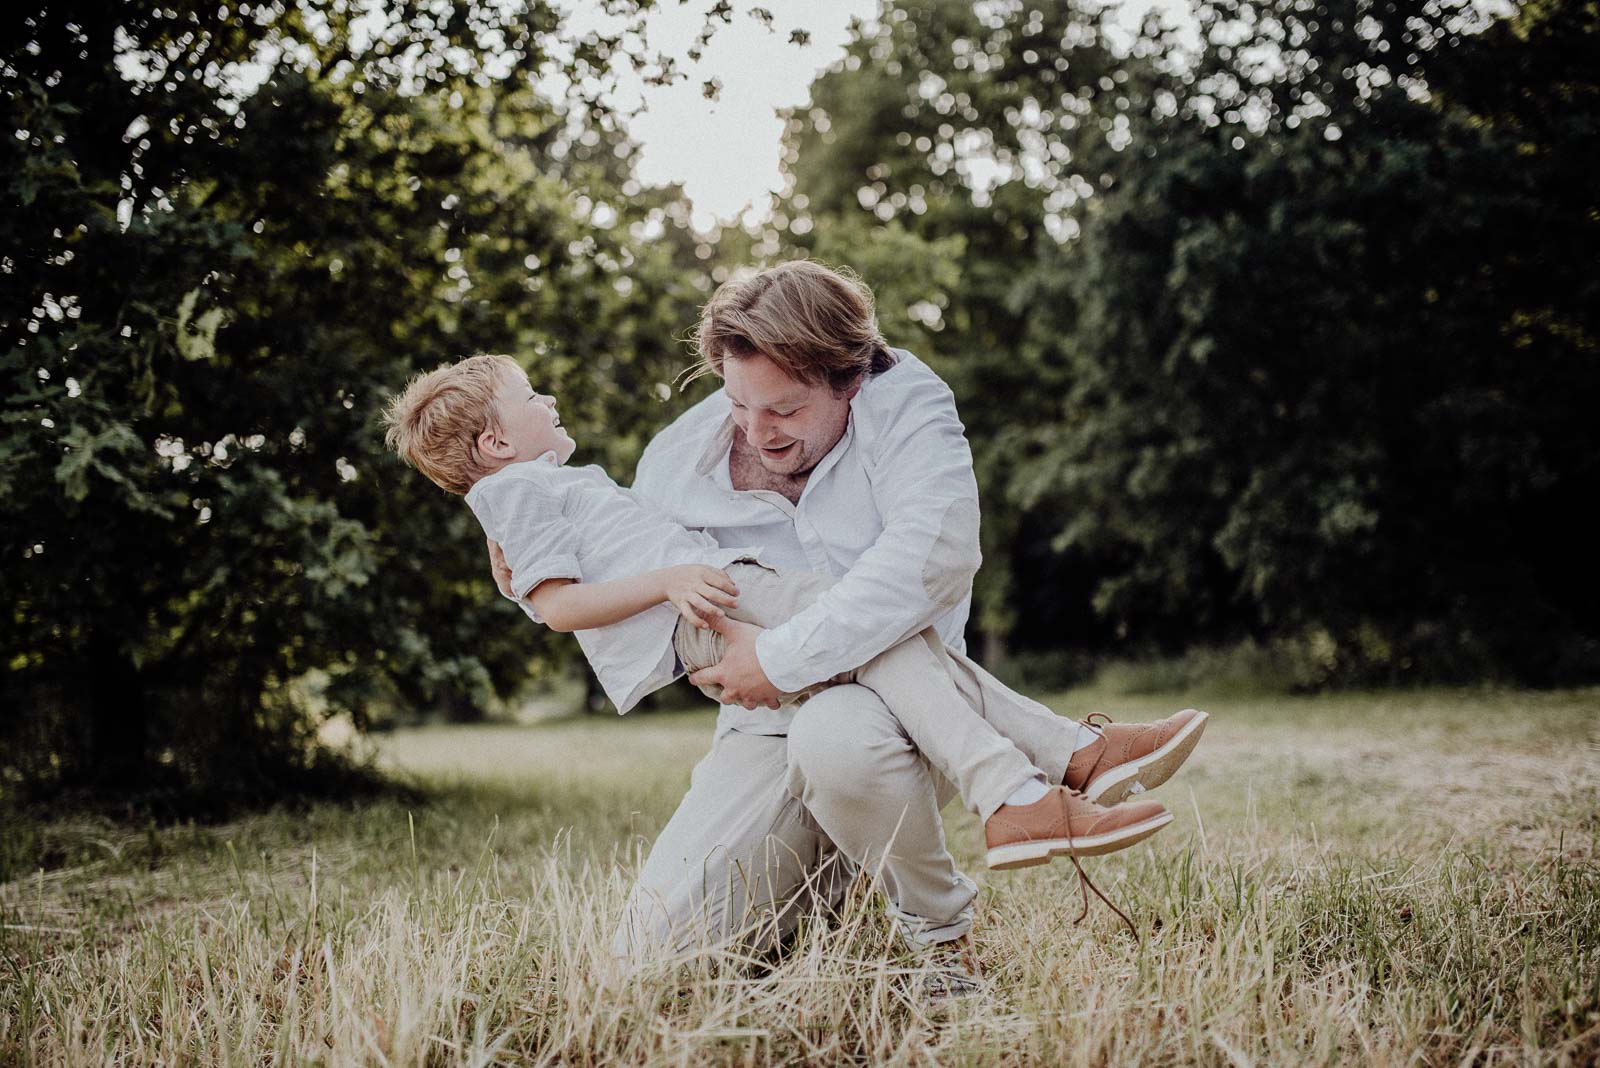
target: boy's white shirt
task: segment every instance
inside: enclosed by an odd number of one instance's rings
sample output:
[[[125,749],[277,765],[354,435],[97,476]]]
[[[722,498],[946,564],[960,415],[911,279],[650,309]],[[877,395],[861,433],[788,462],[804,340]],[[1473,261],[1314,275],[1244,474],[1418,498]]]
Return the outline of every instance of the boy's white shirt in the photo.
[[[688,531],[636,492],[620,487],[598,466],[570,467],[558,465],[552,452],[538,459],[512,464],[476,482],[464,498],[488,536],[500,544],[512,573],[512,597],[535,622],[544,622],[525,596],[537,584],[553,577],[598,582],[627,578],[667,566],[695,563],[724,568],[737,559],[763,557],[760,548],[740,547],[721,548],[709,535]],[[646,694],[667,684],[678,674],[671,638],[680,614],[666,602],[612,625],[575,632],[578,641],[609,699],[625,714]]]
[[[980,565],[978,496],[971,456],[949,387],[927,365],[905,350],[895,350],[897,365],[867,381],[851,401],[846,434],[813,470],[797,505],[772,491],[735,491],[728,464],[733,431],[727,394],[720,389],[687,411],[652,440],[641,459],[633,489],[683,525],[703,530],[722,546],[762,545],[761,561],[780,570],[810,570],[843,577],[812,606],[757,638],[757,656],[770,681],[781,691],[794,692],[854,668],[929,624],[949,646],[964,651],[972,579]],[[718,729],[785,735],[791,713],[723,705]]]

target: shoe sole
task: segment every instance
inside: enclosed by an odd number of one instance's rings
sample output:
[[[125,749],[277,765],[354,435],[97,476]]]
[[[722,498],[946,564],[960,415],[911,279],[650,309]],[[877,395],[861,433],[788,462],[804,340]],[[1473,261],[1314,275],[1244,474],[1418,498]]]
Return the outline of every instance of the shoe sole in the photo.
[[[1121,850],[1146,839],[1171,822],[1174,816],[1169,812],[1163,812],[1145,821],[1102,834],[1072,838],[1039,839],[991,848],[986,853],[987,866],[992,870],[1006,870],[1048,863],[1053,857],[1073,854],[1082,857],[1101,855]]]
[[[1087,799],[1107,807],[1120,803],[1130,795],[1152,789],[1166,782],[1186,760],[1198,743],[1210,714],[1201,710],[1168,742],[1145,756],[1118,766],[1104,773],[1088,785],[1083,794]]]

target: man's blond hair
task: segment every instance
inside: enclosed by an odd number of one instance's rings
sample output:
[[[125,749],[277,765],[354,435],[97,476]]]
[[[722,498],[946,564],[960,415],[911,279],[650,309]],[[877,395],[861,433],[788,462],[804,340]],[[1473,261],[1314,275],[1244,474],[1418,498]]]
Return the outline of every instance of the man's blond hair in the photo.
[[[441,488],[463,496],[476,481],[494,470],[482,462],[477,449],[477,437],[486,430],[500,431],[494,401],[506,370],[524,374],[517,362],[507,355],[475,355],[416,376],[390,402],[384,414],[387,445]]]
[[[865,375],[885,371],[895,362],[876,324],[871,290],[853,274],[808,260],[795,260],[766,269],[748,278],[725,282],[704,307],[696,335],[697,364],[685,377],[686,382],[710,373],[721,376],[725,360],[765,356],[792,378],[811,385],[825,384],[841,394]]]

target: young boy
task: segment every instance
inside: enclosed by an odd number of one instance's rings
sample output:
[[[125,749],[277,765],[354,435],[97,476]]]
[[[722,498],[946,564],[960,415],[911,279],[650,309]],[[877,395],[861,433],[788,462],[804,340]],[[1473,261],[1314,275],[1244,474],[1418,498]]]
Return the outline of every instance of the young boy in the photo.
[[[810,573],[780,575],[760,562],[760,548],[721,548],[706,534],[687,530],[637,495],[616,485],[599,467],[566,468],[576,443],[561,425],[554,398],[535,393],[522,369],[507,356],[475,356],[414,378],[386,411],[389,446],[441,487],[464,497],[490,538],[501,546],[514,577],[512,592],[535,622],[575,634],[604,688],[622,713],[681,674],[717,663],[725,636],[738,627],[773,627],[813,601],[833,579]],[[1146,838],[1172,820],[1163,805],[1145,800],[1109,809],[1064,786],[1047,786],[1047,777],[963,699],[951,678],[951,653],[931,629],[912,636],[833,682],[854,681],[873,689],[895,715],[919,750],[956,786],[967,806],[985,820],[988,866],[1005,869],[1043,863],[1057,855],[1085,856],[1116,851]],[[1098,757],[1086,787],[1110,801],[1165,780],[1197,742],[1206,714],[1189,710],[1156,745],[1125,760]]]

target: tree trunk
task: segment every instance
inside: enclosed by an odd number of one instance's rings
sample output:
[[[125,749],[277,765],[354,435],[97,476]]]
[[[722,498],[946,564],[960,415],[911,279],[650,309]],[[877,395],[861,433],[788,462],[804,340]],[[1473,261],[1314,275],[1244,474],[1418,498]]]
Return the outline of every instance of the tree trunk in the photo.
[[[100,633],[92,637],[89,648],[89,663],[84,666],[88,704],[88,747],[85,779],[90,787],[107,792],[126,792],[138,786],[147,768],[149,723],[142,678],[134,664],[119,648],[114,637]]]
[[[585,694],[584,707],[585,712],[591,714],[602,714],[609,708],[609,699],[594,673],[590,670],[584,669]]]

